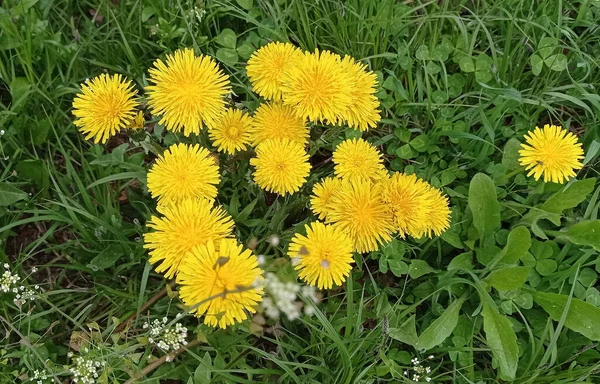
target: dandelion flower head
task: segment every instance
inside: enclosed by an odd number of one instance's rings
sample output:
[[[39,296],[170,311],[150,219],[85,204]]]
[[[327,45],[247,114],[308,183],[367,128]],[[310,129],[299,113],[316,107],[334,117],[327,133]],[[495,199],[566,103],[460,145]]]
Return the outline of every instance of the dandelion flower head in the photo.
[[[422,237],[423,235],[428,237],[439,236],[450,227],[450,218],[451,210],[450,212],[448,197],[443,194],[442,191],[428,184],[428,190],[425,199],[427,203],[425,207],[426,211],[425,217],[427,218],[425,227],[422,233],[416,234],[413,237]]]
[[[230,108],[218,119],[213,127],[209,129],[210,138],[219,151],[234,155],[237,151],[245,150],[250,142],[250,131],[252,124],[252,119],[247,113],[237,109]]]
[[[233,239],[222,239],[216,244],[210,240],[206,245],[194,247],[188,254],[182,264],[176,281],[180,284],[180,297],[185,305],[191,307],[193,312],[199,317],[204,315],[204,323],[210,326],[224,328],[247,319],[249,313],[255,313],[257,304],[262,300],[263,288],[256,285],[262,279],[262,272],[258,265],[258,259],[250,250],[246,250]]]
[[[366,65],[355,61],[352,57],[345,56],[342,63],[346,66],[348,75],[351,78],[354,85],[351,91],[351,101],[344,113],[342,115],[342,120],[347,123],[349,127],[363,131],[376,127],[377,122],[380,120],[380,113],[379,109],[380,105],[379,100],[375,94],[377,91],[377,76],[372,72],[367,70]]]
[[[387,172],[383,164],[382,156],[378,149],[363,139],[360,138],[356,139],[349,139],[339,144],[336,148],[333,154],[334,171],[337,176],[344,179],[363,179],[378,180],[387,177]]]
[[[417,178],[414,174],[408,175],[396,172],[392,175],[390,179],[383,181],[383,198],[393,217],[393,222],[396,230],[403,238],[409,235],[418,238],[426,231],[428,224],[428,200],[430,187],[429,184],[422,180]]]
[[[330,209],[334,195],[338,192],[341,186],[341,180],[336,177],[329,177],[324,179],[320,182],[314,185],[310,202],[313,213],[319,217],[319,219],[325,219],[330,211]]]
[[[118,74],[111,75],[102,74],[81,84],[81,92],[73,99],[73,114],[77,119],[73,122],[85,136],[85,139],[92,139],[94,143],[104,143],[122,128],[127,128],[135,113],[135,109],[138,104],[134,97],[137,92],[130,81]]]
[[[290,43],[272,42],[254,52],[248,61],[246,69],[254,91],[266,99],[281,99],[282,94],[281,89],[281,85],[282,77],[287,68],[295,64],[296,59],[301,55],[301,51],[296,47]]]
[[[288,105],[285,105],[280,102],[273,102],[271,103],[264,103],[259,106],[254,116],[251,134],[253,144],[257,145],[268,139],[287,139],[298,142],[304,145],[308,142],[309,130],[303,118],[296,115],[292,107]]]

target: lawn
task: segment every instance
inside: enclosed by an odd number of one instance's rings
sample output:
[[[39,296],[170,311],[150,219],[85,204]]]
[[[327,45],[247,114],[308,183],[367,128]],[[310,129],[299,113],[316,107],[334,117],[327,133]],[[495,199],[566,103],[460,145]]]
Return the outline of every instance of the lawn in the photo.
[[[0,0],[0,383],[414,383],[600,383],[600,181],[600,0],[517,0],[395,1],[391,0]],[[97,80],[120,82],[122,115],[113,132],[105,131],[109,120],[84,120],[88,114],[105,116],[117,109],[84,101],[85,90],[101,89]],[[288,67],[281,73],[259,65],[271,46]],[[322,95],[319,103],[303,104],[311,91]],[[277,119],[268,106],[287,111]]]

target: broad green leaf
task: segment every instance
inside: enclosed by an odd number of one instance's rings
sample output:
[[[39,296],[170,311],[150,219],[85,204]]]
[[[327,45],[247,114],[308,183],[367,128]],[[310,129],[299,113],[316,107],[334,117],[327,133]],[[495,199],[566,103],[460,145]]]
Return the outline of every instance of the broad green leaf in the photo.
[[[550,37],[545,37],[540,40],[540,42],[538,45],[538,52],[542,59],[545,59],[549,57],[554,52],[558,45],[558,41],[556,38]]]
[[[468,73],[476,71],[475,70],[475,65],[473,60],[472,57],[468,56],[463,56],[459,61],[459,65],[461,70]]]
[[[428,264],[425,260],[416,259],[412,259],[411,262],[409,269],[409,274],[411,278],[415,279],[429,273],[434,272],[434,271]]]
[[[23,77],[15,77],[10,84],[10,88],[12,100],[11,110],[15,110],[18,106],[25,103],[28,96],[30,92],[31,86],[27,78]]]
[[[410,141],[410,144],[412,148],[419,152],[423,152],[427,150],[429,145],[429,137],[425,134],[421,134]]]
[[[200,363],[197,367],[194,373],[193,380],[193,384],[210,384],[212,377],[212,363],[210,353],[206,352],[203,358],[200,359]]]
[[[557,54],[552,55],[544,60],[545,63],[551,70],[559,72],[563,71],[567,68],[568,64],[568,60],[566,56],[565,55],[561,53],[557,53]]]
[[[531,245],[531,235],[525,226],[518,226],[509,233],[507,240],[507,244],[497,258],[496,265],[509,264],[516,264],[520,259],[526,255]]]
[[[520,167],[518,159],[519,159],[519,154],[518,152],[521,148],[521,143],[518,139],[514,138],[509,139],[505,145],[503,151],[502,164],[506,167],[507,171],[511,171],[516,169]]]
[[[243,8],[247,10],[251,10],[253,6],[253,0],[236,0],[239,5]]]
[[[486,54],[479,54],[476,59],[475,69],[475,76],[477,81],[480,82],[485,83],[492,79],[492,68],[493,62],[491,58]]]
[[[472,178],[469,188],[468,204],[473,216],[473,224],[478,231],[481,238],[491,234],[500,227],[500,209],[496,193],[495,185],[490,177],[482,173],[478,173]]]
[[[586,179],[575,181],[554,194],[555,195],[550,196],[542,206],[542,209],[549,212],[557,213],[561,213],[566,209],[574,208],[584,201],[589,194],[593,191],[596,181],[595,177]]]
[[[572,243],[579,245],[586,245],[591,246],[598,251],[600,251],[600,220],[596,220],[592,221],[585,221],[574,225],[569,228],[564,234]]]
[[[396,155],[401,158],[404,159],[409,159],[413,157],[414,156],[414,152],[409,144],[405,144],[397,149],[396,151]]]
[[[409,267],[407,263],[403,261],[395,259],[388,259],[387,262],[390,270],[396,277],[400,277],[407,274],[409,271]]]
[[[416,330],[415,319],[415,315],[413,315],[398,327],[389,329],[389,336],[394,339],[399,341],[410,345],[416,347],[418,340]]]
[[[473,269],[473,265],[472,261],[473,257],[473,252],[465,252],[453,258],[448,265],[447,270],[465,270],[469,271]]]
[[[238,61],[239,57],[237,52],[235,49],[225,48],[221,48],[217,50],[216,55],[217,59],[221,62],[227,65],[231,66],[235,65]]]
[[[535,266],[535,270],[541,275],[544,276],[548,276],[554,272],[555,272],[558,266],[555,260],[550,259],[547,259],[543,260],[538,260]]]
[[[484,302],[482,313],[484,321],[483,327],[486,335],[486,343],[491,350],[493,355],[499,366],[500,374],[511,380],[514,380],[517,368],[519,352],[516,335],[513,330],[511,322],[504,316]]]
[[[429,60],[430,58],[430,53],[429,49],[427,45],[420,45],[417,49],[415,56],[418,60]]]
[[[91,261],[89,265],[92,269],[97,270],[103,270],[109,267],[113,267],[117,260],[124,255],[123,247],[117,244],[114,244],[109,246],[100,253],[95,257]]]
[[[600,318],[600,308],[594,306],[581,300],[572,297],[567,309],[569,301],[569,296],[560,294],[551,293],[547,293],[532,291],[531,294],[535,302],[541,306],[550,316],[554,321],[560,321],[566,309],[567,312],[564,325],[568,328],[583,335],[591,340],[600,341],[600,328],[598,325]]]
[[[541,72],[543,68],[544,61],[543,60],[539,55],[535,54],[533,54],[530,58],[530,62],[532,70],[532,73],[536,76],[538,76]]]
[[[236,35],[234,31],[230,29],[226,28],[228,29],[223,29],[220,34],[216,37],[215,36],[215,41],[220,45],[226,48],[236,49]]]
[[[0,182],[0,206],[8,206],[16,202],[27,198],[28,194],[20,190],[8,183],[4,182]]]
[[[526,281],[530,270],[530,267],[510,267],[492,271],[485,280],[489,285],[499,290],[506,291],[511,291],[520,289]]]
[[[432,322],[426,330],[419,336],[416,349],[421,350],[428,350],[442,343],[445,339],[451,335],[458,322],[459,313],[465,299],[461,298],[452,302],[442,314],[442,315]]]

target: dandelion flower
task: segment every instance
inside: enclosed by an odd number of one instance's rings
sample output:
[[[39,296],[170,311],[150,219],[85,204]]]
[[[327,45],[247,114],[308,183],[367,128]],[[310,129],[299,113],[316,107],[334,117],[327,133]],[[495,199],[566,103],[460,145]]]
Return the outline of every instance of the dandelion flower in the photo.
[[[352,89],[354,85],[344,66],[341,62],[341,57],[328,51],[320,51],[316,50],[315,53],[304,53],[297,58],[296,64],[287,69],[283,77],[283,84],[282,88],[284,104],[292,106],[298,116],[314,122],[322,122],[333,124],[337,122],[352,102]]]
[[[373,183],[365,179],[357,179],[355,180],[343,180],[339,192],[334,195],[330,211],[327,215],[327,221],[346,231],[353,241],[355,250],[360,253],[376,251],[381,243],[391,240],[391,234],[394,229],[391,213],[382,198],[382,183]]]
[[[305,123],[303,118],[297,116],[292,108],[288,105],[284,105],[280,102],[275,102],[271,103],[264,103],[260,105],[256,111],[253,121],[253,126],[251,130],[252,144],[257,145],[266,140],[271,139],[287,139],[298,142],[304,145],[308,142],[309,133],[309,129]]]
[[[128,127],[126,128],[133,130],[139,130],[144,129],[145,123],[144,113],[142,111],[138,111],[135,115],[135,117],[130,121]]]
[[[400,236],[404,238],[407,234],[417,238],[427,231],[429,220],[427,207],[429,206],[430,188],[429,184],[422,180],[417,178],[414,174],[410,175],[403,174],[395,172],[390,179],[383,182],[383,198],[393,217],[393,223]]]
[[[250,131],[252,124],[252,118],[246,113],[240,110],[234,109],[228,109],[222,117],[216,122],[214,127],[209,128],[209,134],[211,139],[218,150],[229,154],[233,154],[238,151],[244,150],[250,142]]]
[[[446,230],[449,228],[450,222],[450,212],[448,198],[438,189],[433,187],[428,184],[428,191],[425,198],[427,202],[426,207],[426,226],[422,232],[413,236],[416,237],[420,237],[424,235],[428,237],[432,237],[432,235],[439,236]]]
[[[346,179],[363,179],[378,180],[387,176],[387,172],[384,166],[381,153],[373,146],[362,138],[350,139],[339,144],[336,148],[333,154],[334,171],[337,176]]]
[[[351,92],[351,101],[347,108],[342,115],[342,120],[347,123],[349,127],[365,131],[370,128],[374,128],[380,119],[380,113],[379,109],[380,105],[379,101],[375,94],[377,91],[377,76],[372,72],[367,70],[365,65],[359,62],[355,62],[353,58],[347,56],[343,59],[343,63],[346,67],[348,76],[351,77],[353,85]]]
[[[197,197],[213,199],[217,196],[217,186],[220,181],[218,166],[208,150],[197,145],[175,144],[167,149],[157,160],[148,173],[148,188],[154,198],[158,198],[161,203],[176,203],[185,199]]]
[[[247,319],[249,313],[255,313],[257,304],[262,300],[263,287],[256,287],[256,282],[262,280],[262,272],[258,265],[258,259],[250,250],[246,250],[233,239],[223,239],[215,245],[211,240],[206,245],[194,247],[187,255],[181,266],[177,281],[180,285],[180,298],[186,306],[193,307],[192,311],[199,317],[204,315],[204,323],[210,326],[224,328]]]
[[[233,224],[231,217],[220,207],[213,207],[213,202],[206,199],[188,199],[175,204],[158,206],[159,211],[164,217],[153,216],[147,226],[155,230],[146,234],[144,247],[150,250],[150,262],[157,265],[156,271],[164,274],[166,278],[170,278],[177,274],[181,263],[185,258],[187,253],[196,246],[204,245],[211,241],[218,241],[231,235]]]
[[[290,43],[272,42],[254,52],[248,61],[246,69],[254,91],[266,99],[281,99],[281,80],[286,69],[295,64],[295,60],[301,55],[301,51]]]
[[[231,91],[228,76],[223,73],[213,59],[205,55],[195,56],[191,48],[177,50],[171,55],[167,55],[166,63],[159,59],[155,60],[154,67],[149,70],[150,76],[148,80],[155,85],[147,86],[148,101],[153,114],[161,115],[160,124],[164,124],[166,128],[174,132],[183,131],[184,135],[188,136],[193,133],[199,134],[203,123],[209,127],[214,126],[215,122],[225,111],[225,96]]]
[[[581,169],[584,165],[579,161],[584,158],[584,153],[582,148],[582,144],[577,142],[577,137],[573,134],[565,130],[558,126],[550,125],[545,125],[543,129],[536,127],[534,131],[530,132],[525,136],[527,144],[521,144],[520,156],[519,160],[521,165],[526,167],[529,172],[527,176],[534,175],[535,180],[538,180],[543,173],[545,182],[565,183],[569,178],[576,176],[574,170]]]
[[[84,135],[86,139],[91,139],[96,143],[104,143],[122,128],[126,128],[135,115],[135,108],[138,104],[134,98],[137,92],[130,81],[118,74],[112,75],[102,74],[81,85],[81,92],[73,99],[73,114],[77,118],[74,123]]]
[[[334,283],[338,286],[345,281],[351,270],[353,244],[347,234],[340,228],[318,222],[314,222],[309,225],[305,225],[307,236],[297,234],[293,237],[288,250],[288,256],[299,260],[295,267],[300,278],[311,286],[316,286],[320,289],[331,289]]]
[[[305,183],[310,171],[310,165],[308,161],[308,156],[302,144],[285,139],[271,139],[263,142],[257,148],[257,157],[250,160],[250,164],[256,168],[254,175],[255,182],[263,189],[283,195],[287,193],[293,194]]]
[[[341,179],[334,177],[329,177],[324,179],[319,183],[315,184],[313,188],[313,195],[311,198],[311,208],[314,214],[318,216],[321,219],[325,219],[330,211],[332,200],[335,194],[339,191],[341,184]]]

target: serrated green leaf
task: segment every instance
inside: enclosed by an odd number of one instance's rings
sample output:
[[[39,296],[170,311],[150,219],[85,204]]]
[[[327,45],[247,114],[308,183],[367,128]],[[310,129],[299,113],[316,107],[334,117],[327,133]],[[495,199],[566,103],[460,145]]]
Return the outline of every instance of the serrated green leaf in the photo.
[[[423,333],[419,336],[416,349],[421,350],[428,350],[442,343],[445,339],[451,335],[458,322],[459,314],[461,308],[464,301],[463,297],[452,302],[445,311],[442,312],[441,316],[431,323]]]
[[[510,267],[492,271],[485,280],[489,285],[499,290],[506,291],[511,291],[520,289],[526,281],[530,270],[530,267]]]
[[[517,342],[517,338],[510,321],[504,316],[498,313],[497,310],[491,308],[488,304],[484,302],[483,307],[482,314],[484,321],[483,327],[486,335],[486,343],[491,350],[494,357],[498,363],[501,375],[511,380],[514,380],[518,363],[519,350]]]
[[[481,238],[491,234],[500,227],[500,209],[497,197],[495,186],[491,178],[483,173],[478,173],[472,178],[469,188],[468,204],[473,216],[473,224],[478,231]]]
[[[549,212],[560,213],[567,209],[573,208],[577,206],[586,199],[589,194],[593,191],[596,181],[595,177],[582,180],[577,180],[563,188],[548,198],[542,206],[542,209]]]
[[[560,321],[565,311],[568,310],[565,318],[564,325],[568,328],[583,335],[591,340],[600,341],[600,327],[598,327],[598,322],[600,318],[600,309],[590,304],[575,298],[571,298],[569,303],[569,296],[560,294],[538,292],[532,291],[531,294],[535,302],[543,308],[550,316],[554,321]]]

